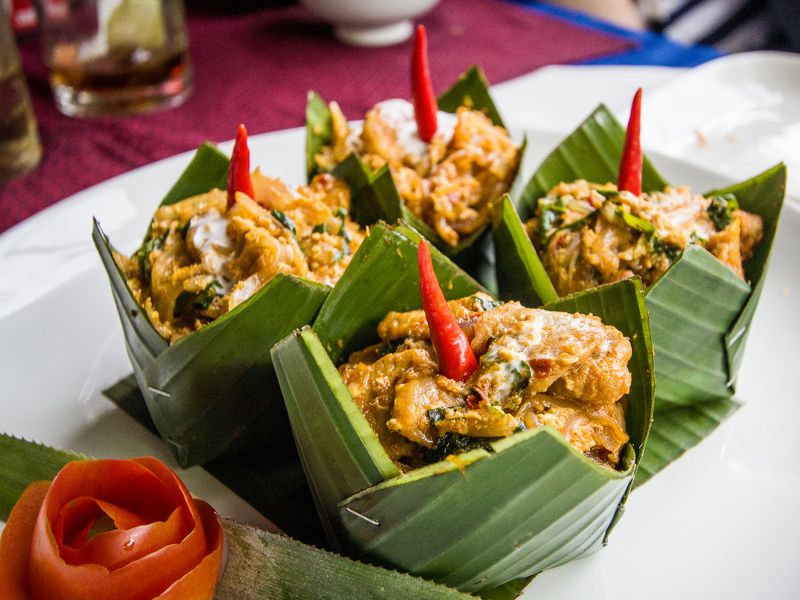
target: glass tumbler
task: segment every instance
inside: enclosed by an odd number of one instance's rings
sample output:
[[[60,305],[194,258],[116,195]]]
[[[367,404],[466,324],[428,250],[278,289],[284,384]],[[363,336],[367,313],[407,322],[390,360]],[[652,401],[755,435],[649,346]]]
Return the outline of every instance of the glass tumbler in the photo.
[[[5,1],[0,0],[0,184],[29,171],[38,164],[41,157],[41,149],[35,120],[26,84],[21,70],[18,52],[15,43],[15,38],[10,25],[10,18]]]
[[[191,93],[193,86],[192,68],[189,55],[183,0],[41,0],[42,29],[44,45],[44,60],[50,72],[50,81],[57,107],[64,114],[78,117],[119,116],[173,107],[182,103]]]

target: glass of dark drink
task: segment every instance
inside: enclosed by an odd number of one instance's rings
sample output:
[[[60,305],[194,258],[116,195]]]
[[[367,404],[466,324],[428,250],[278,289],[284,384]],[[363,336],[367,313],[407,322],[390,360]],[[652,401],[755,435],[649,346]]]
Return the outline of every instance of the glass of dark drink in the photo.
[[[50,72],[50,81],[57,107],[64,114],[79,117],[116,116],[147,112],[176,106],[184,102],[193,89],[193,75],[189,54],[183,0],[43,0],[41,12],[45,62]]]

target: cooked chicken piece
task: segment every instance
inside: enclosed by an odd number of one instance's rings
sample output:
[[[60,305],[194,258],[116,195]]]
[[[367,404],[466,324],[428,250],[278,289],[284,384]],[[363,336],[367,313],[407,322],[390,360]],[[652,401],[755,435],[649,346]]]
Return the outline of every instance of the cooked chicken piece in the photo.
[[[361,137],[364,153],[377,155],[384,162],[397,164],[402,162],[404,150],[398,143],[396,129],[381,115],[381,108],[377,106],[369,110],[365,116]]]
[[[743,262],[751,258],[756,247],[763,237],[763,219],[758,215],[737,209],[733,214],[735,219],[740,222],[740,252]]]
[[[621,332],[612,327],[603,326],[597,334],[601,339],[587,359],[554,382],[549,391],[554,394],[573,399],[592,406],[609,405],[629,391],[631,383],[631,374],[627,367],[632,355],[631,345]]]
[[[354,354],[339,369],[355,401],[372,425],[390,456],[401,469],[429,460],[443,452],[472,447],[469,443],[458,442],[451,447],[452,436],[476,439],[505,437],[522,428],[549,425],[560,431],[573,446],[606,464],[617,465],[622,447],[627,443],[622,402],[632,383],[627,365],[633,352],[629,341],[617,329],[605,325],[595,316],[525,308],[515,301],[498,305],[485,295],[477,295],[448,303],[459,321],[470,324],[464,329],[479,360],[478,370],[463,384],[436,374],[438,367],[428,339],[429,331],[422,311],[389,314],[377,328],[384,343]],[[395,351],[385,355],[391,341],[404,339]]]
[[[435,376],[423,376],[425,377],[406,378],[395,386],[392,410],[392,418],[386,422],[386,427],[390,430],[398,433],[407,439],[418,444],[431,448],[435,445],[437,435],[431,421],[428,411],[443,406],[455,406],[461,403],[462,399],[459,395],[440,386]]]
[[[420,452],[409,439],[391,430],[386,423],[394,418],[393,411],[395,388],[399,384],[419,378],[431,377],[437,373],[437,367],[430,344],[419,343],[403,345],[397,352],[380,357],[370,363],[351,361],[341,366],[339,371],[352,396],[373,429],[392,460],[399,462],[406,460],[414,461]],[[395,427],[402,429],[402,424],[410,434],[421,439],[425,439],[425,431],[424,424],[419,424],[410,416],[413,411],[413,388],[407,388],[410,403],[404,413],[400,415],[400,422],[395,421]]]

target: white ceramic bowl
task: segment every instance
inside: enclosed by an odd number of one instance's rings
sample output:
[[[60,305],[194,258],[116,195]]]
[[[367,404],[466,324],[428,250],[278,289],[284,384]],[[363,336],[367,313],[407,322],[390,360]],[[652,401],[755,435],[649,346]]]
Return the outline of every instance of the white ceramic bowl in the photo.
[[[413,25],[411,19],[428,11],[436,5],[439,0],[301,0],[301,3],[314,13],[334,26],[334,33],[339,40],[348,44],[362,46],[385,46],[400,43],[408,39],[413,34]]]

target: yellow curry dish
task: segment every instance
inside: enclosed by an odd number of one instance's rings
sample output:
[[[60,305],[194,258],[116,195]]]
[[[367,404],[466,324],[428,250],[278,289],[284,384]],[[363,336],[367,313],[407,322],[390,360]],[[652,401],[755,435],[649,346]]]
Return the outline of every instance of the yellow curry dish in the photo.
[[[632,354],[631,344],[623,334],[594,316],[527,308],[516,302],[500,303],[483,293],[447,302],[478,363],[462,381],[442,375],[436,351],[424,310],[389,313],[376,328],[381,343],[353,353],[338,369],[353,398],[395,465],[403,472],[472,449],[488,446],[487,441],[545,425],[555,429],[580,452],[613,469],[619,464],[621,451],[628,441],[625,424],[625,401],[632,382],[628,364]]]
[[[411,212],[435,230],[445,243],[452,247],[479,230],[489,222],[492,206],[510,187],[516,174],[520,158],[520,149],[504,128],[493,124],[487,115],[480,111],[462,107],[454,114],[438,111],[437,116],[438,129],[430,142],[423,141],[418,134],[413,104],[405,100],[395,99],[378,103],[366,113],[363,124],[350,125],[336,102],[329,103],[332,125],[332,141],[321,148],[315,159],[322,169],[331,170],[351,154],[355,154],[373,170],[388,166],[401,200]]]
[[[158,208],[152,220],[150,232],[141,248],[129,258],[115,252],[115,259],[125,274],[130,288],[159,334],[172,343],[226,313],[246,300],[279,273],[294,275],[332,286],[340,277],[364,238],[366,231],[350,218],[350,190],[346,184],[327,174],[319,175],[308,185],[293,191],[280,180],[265,176],[257,169],[252,175],[252,197],[240,191],[235,191],[235,202],[231,203],[225,190],[216,189]]]
[[[686,187],[667,186],[663,191],[637,194],[617,188],[614,183],[598,184],[580,180],[570,183],[560,183],[538,200],[534,217],[526,223],[526,230],[544,265],[559,296],[639,275],[646,286],[652,285],[670,266],[687,246],[694,244],[705,248],[744,280],[744,264],[752,255],[763,236],[763,223],[760,216],[739,209],[736,199],[732,194],[705,197],[694,193]]]

